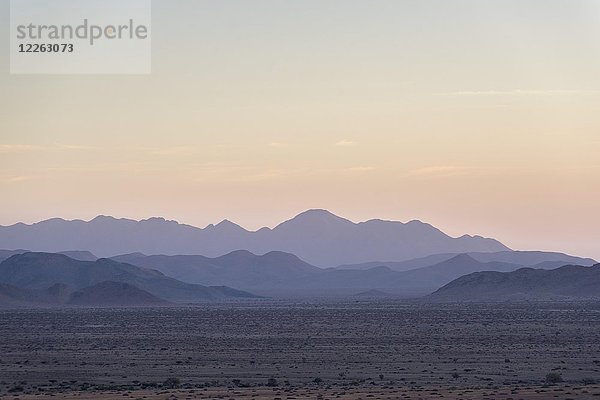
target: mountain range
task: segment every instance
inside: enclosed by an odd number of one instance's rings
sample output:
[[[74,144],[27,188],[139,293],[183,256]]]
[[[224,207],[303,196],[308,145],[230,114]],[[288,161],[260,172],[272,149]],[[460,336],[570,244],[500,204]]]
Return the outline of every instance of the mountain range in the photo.
[[[160,218],[152,218],[140,221],[99,216],[89,221],[75,220],[69,221],[56,218],[28,225],[20,223],[9,226],[0,226],[0,248],[11,249],[28,249],[32,251],[57,252],[69,249],[90,251],[101,258],[134,252],[171,255],[187,254],[217,257],[235,250],[247,250],[255,254],[262,254],[274,251],[292,253],[308,263],[321,267],[361,263],[377,260],[401,261],[443,253],[492,252],[511,250],[495,239],[466,235],[459,237],[451,237],[433,226],[416,220],[405,223],[375,219],[358,223],[337,216],[326,210],[308,210],[272,228],[265,227],[255,231],[249,231],[227,220],[203,228],[199,228]]]
[[[475,301],[548,300],[581,299],[600,299],[600,264],[589,267],[569,265],[550,270],[524,268],[509,272],[501,272],[491,271],[477,272],[463,276],[447,284],[426,298],[432,301]]]
[[[29,252],[12,256],[0,263],[0,284],[4,284],[1,295],[6,299],[20,300],[26,302],[48,302],[58,304],[76,302],[72,304],[92,303],[93,298],[126,302],[127,299],[154,304],[161,302],[187,303],[207,300],[257,297],[249,293],[224,286],[207,286],[182,282],[167,276],[158,271],[139,267],[107,259],[99,259],[95,261],[86,261],[76,260],[62,254],[42,253]]]
[[[557,253],[543,252],[515,252],[511,255],[504,252],[475,254],[486,261],[479,261],[470,254],[458,254],[428,257],[426,262],[422,259],[417,259],[411,264],[416,267],[410,270],[396,271],[387,266],[375,263],[368,268],[349,269],[341,268],[318,268],[303,261],[293,254],[281,252],[270,252],[263,255],[256,255],[243,249],[215,258],[200,256],[169,256],[161,255],[147,256],[137,253],[114,257],[113,260],[160,271],[166,275],[187,282],[211,285],[227,285],[260,294],[276,296],[306,293],[321,294],[333,292],[339,294],[348,293],[359,290],[390,289],[405,296],[427,294],[463,275],[479,271],[513,271],[543,260],[549,265],[556,263],[563,265],[578,261],[583,265],[592,265],[595,261]],[[513,262],[499,261],[508,260]]]
[[[590,258],[586,258],[571,256],[563,253],[538,251],[503,251],[490,253],[478,252],[465,253],[472,258],[480,262],[502,262],[545,269],[551,269],[570,264],[588,266],[594,265],[596,261]],[[364,263],[340,265],[335,269],[369,269],[379,266],[384,266],[396,271],[406,271],[430,266],[451,259],[459,254],[454,253],[447,253],[443,254],[433,254],[429,256],[398,262],[382,261],[375,261]]]
[[[21,223],[0,228],[0,246],[14,250],[0,250],[0,303],[36,303],[87,305],[147,304],[152,305],[262,296],[289,297],[354,295],[361,293],[408,297],[428,295],[464,276],[480,272],[511,273],[526,267],[543,270],[555,269],[566,265],[593,266],[597,261],[554,252],[514,251],[494,239],[465,235],[454,239],[430,225],[419,221],[403,222],[377,220],[355,223],[324,210],[309,210],[272,228],[249,231],[227,220],[215,225],[199,228],[159,218],[138,221],[100,216],[90,221],[53,219],[29,225]]]
[[[56,284],[45,290],[31,290],[7,284],[0,283],[0,307],[30,307],[77,306],[104,307],[148,307],[172,305],[172,304],[132,285],[121,282],[105,281],[77,291],[65,284]]]
[[[411,264],[419,266],[410,270],[398,271],[384,265],[356,269],[334,268],[318,268],[289,253],[274,251],[259,256],[245,250],[238,250],[219,257],[147,255],[135,253],[92,261],[78,260],[63,254],[27,252],[14,254],[0,263],[0,305],[46,304],[54,305],[121,306],[149,306],[237,298],[253,298],[251,292],[261,295],[279,297],[306,297],[357,296],[363,298],[381,297],[381,293],[394,297],[416,297],[435,292],[431,297],[435,299],[479,299],[484,293],[503,298],[503,291],[495,291],[490,288],[452,291],[458,282],[474,274],[499,274],[517,271],[538,271],[538,269],[523,269],[523,265],[535,263],[536,268],[554,268],[555,264],[566,265],[569,260],[591,265],[594,261],[557,253],[541,252],[511,252],[481,253],[450,255],[436,255],[417,259]],[[86,252],[73,252],[72,256],[95,258],[93,254]],[[5,257],[12,251],[0,251]],[[500,287],[504,281],[492,281]],[[450,288],[445,293],[440,287]],[[474,255],[487,261],[476,260]],[[530,296],[536,296],[533,289]]]

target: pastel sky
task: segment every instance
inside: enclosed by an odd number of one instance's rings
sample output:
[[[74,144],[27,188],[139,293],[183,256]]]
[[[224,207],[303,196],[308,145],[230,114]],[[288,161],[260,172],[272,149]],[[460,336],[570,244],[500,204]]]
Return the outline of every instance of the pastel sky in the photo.
[[[9,75],[8,32],[0,36],[0,225],[37,221],[52,217],[90,219],[99,214],[139,219],[157,215],[200,226],[227,218],[249,228],[273,225],[308,208],[323,208],[356,221],[374,218],[426,221],[455,236],[467,233],[496,237],[512,248],[553,250],[600,258],[600,1],[594,0],[436,0],[296,0],[154,0],[152,9],[152,75],[108,76]],[[9,26],[9,0],[0,0],[0,27]]]

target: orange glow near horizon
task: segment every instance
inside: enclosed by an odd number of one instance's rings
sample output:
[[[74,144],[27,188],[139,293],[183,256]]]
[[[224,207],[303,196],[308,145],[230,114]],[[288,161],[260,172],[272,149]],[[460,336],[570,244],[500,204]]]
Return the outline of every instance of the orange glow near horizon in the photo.
[[[558,251],[600,259],[600,112],[600,12],[595,1],[463,1],[451,2],[352,1],[254,2],[201,2],[177,0],[153,2],[153,73],[148,76],[9,76],[6,61],[0,68],[0,224],[29,223],[53,217],[90,219],[99,214],[137,219],[159,216],[202,227],[226,218],[250,229],[272,226],[309,208],[323,208],[355,222],[375,218],[405,221],[419,218],[456,237],[466,233],[494,237],[513,249]],[[9,22],[7,1],[1,3],[0,23]],[[0,38],[0,49],[7,50],[8,38]]]

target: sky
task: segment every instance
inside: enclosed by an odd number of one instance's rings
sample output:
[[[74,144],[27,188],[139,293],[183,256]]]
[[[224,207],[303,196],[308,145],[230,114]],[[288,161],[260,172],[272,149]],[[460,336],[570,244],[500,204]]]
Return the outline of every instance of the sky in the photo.
[[[34,222],[52,217],[90,219],[99,214],[138,219],[160,216],[201,227],[227,218],[249,229],[274,225],[308,208],[323,208],[354,221],[376,218],[405,221],[420,219],[456,237],[466,233],[494,237],[514,249],[559,251],[600,258],[600,1],[383,0],[218,0],[154,0],[152,4],[152,74],[144,75],[9,75],[9,0],[0,0],[0,213],[0,225]]]

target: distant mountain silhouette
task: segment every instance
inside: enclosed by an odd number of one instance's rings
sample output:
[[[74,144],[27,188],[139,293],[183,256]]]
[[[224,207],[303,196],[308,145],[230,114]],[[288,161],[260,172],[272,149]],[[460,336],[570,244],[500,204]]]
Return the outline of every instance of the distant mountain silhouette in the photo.
[[[313,293],[327,293],[330,289],[351,291],[377,289],[392,289],[409,294],[427,294],[456,278],[468,273],[487,270],[512,271],[523,266],[516,264],[497,262],[482,263],[465,254],[459,254],[450,259],[430,266],[403,272],[394,271],[384,266],[374,267],[367,270],[320,269],[304,262],[292,254],[280,252],[271,252],[261,256],[255,255],[247,251],[235,251],[224,256],[213,258],[198,256],[146,256],[139,254],[117,256],[115,260],[139,266],[158,270],[169,276],[188,282],[215,285],[227,285],[254,292],[273,293],[278,291],[282,294],[292,291],[309,291]]]
[[[372,289],[362,292],[358,293],[354,295],[355,297],[372,298],[382,298],[388,297],[392,296],[388,293],[382,291],[380,290]]]
[[[530,251],[503,251],[489,253],[475,252],[465,253],[474,259],[481,262],[502,262],[545,269],[553,269],[567,264],[589,266],[593,265],[597,262],[590,258],[584,258],[572,256],[556,252]],[[335,269],[370,269],[377,266],[385,266],[395,271],[406,271],[430,266],[450,259],[459,255],[455,253],[446,253],[444,254],[436,254],[424,257],[398,262],[385,261],[383,262],[377,261],[355,264],[340,265]]]
[[[0,307],[13,307],[26,306],[40,301],[40,297],[31,291],[18,287],[4,283],[0,283]]]
[[[98,259],[95,255],[88,251],[83,251],[77,250],[79,251],[58,251],[52,253],[62,254],[76,260],[87,261],[94,261]],[[16,250],[0,250],[0,262],[5,260],[13,255],[26,253],[31,251],[29,250],[20,249]]]
[[[14,255],[18,254],[22,254],[30,251],[28,250],[19,249],[15,250],[0,250],[0,262],[4,261],[4,260],[9,258]]]
[[[273,228],[262,228],[256,231],[249,231],[227,220],[215,225],[210,225],[203,229],[159,218],[152,218],[140,221],[99,216],[88,222],[78,220],[68,221],[56,218],[29,225],[21,223],[0,228],[0,247],[9,249],[24,248],[36,251],[56,252],[66,249],[88,250],[97,255],[104,257],[136,252],[167,255],[194,254],[215,257],[237,250],[243,249],[259,254],[277,251],[292,253],[309,263],[320,266],[332,266],[365,262],[380,259],[399,261],[441,253],[490,252],[510,250],[498,241],[477,236],[450,237],[431,225],[416,220],[406,223],[374,219],[365,222],[355,223],[324,210],[309,210]]]
[[[428,285],[431,288],[437,288],[463,275],[480,271],[513,271],[522,267],[521,265],[501,262],[481,262],[466,254],[460,254],[450,259],[430,266],[408,271],[402,273],[404,279],[413,282],[414,286],[424,287]]]
[[[591,266],[597,263],[594,259],[571,256],[563,253],[555,252],[533,251],[501,251],[503,252],[489,253],[467,253],[473,258],[481,262],[492,262],[494,261],[510,263],[532,266],[547,262],[553,262],[562,263],[561,266],[570,264],[575,265]]]
[[[73,291],[72,288],[64,284],[56,284],[44,290],[32,290],[4,283],[0,283],[0,307],[11,307],[54,306],[67,303]]]
[[[73,293],[67,304],[81,306],[124,307],[156,306],[167,305],[170,303],[155,296],[128,283],[105,281]]]
[[[461,253],[443,253],[441,254],[433,254],[428,256],[402,261],[375,261],[353,264],[345,264],[335,267],[335,269],[342,270],[366,270],[381,266],[383,266],[395,271],[402,272],[429,266],[445,261]]]
[[[496,301],[519,300],[556,300],[565,299],[600,298],[600,264],[591,267],[577,266],[565,266],[551,270],[524,268],[511,272],[495,272],[489,271],[472,273],[461,277],[449,283],[426,298],[432,301]]]
[[[395,295],[414,296],[430,293],[462,276],[481,271],[509,272],[522,268],[520,264],[496,261],[482,262],[467,254],[459,254],[437,263],[408,271],[395,271],[386,266],[352,270],[330,268],[321,269],[307,263],[292,254],[277,251],[259,255],[243,250],[238,250],[219,257],[147,255],[139,253],[130,254],[94,261],[79,261],[60,254],[38,253],[27,253],[14,255],[0,264],[0,282],[27,291],[12,293],[7,288],[4,303],[42,302],[50,305],[68,303],[73,293],[107,281],[127,284],[161,299],[173,302],[190,302],[208,299],[253,296],[246,292],[242,292],[231,287],[264,295],[286,296],[291,295],[298,296],[354,295],[359,292],[386,291]],[[534,262],[549,257],[550,261],[543,261],[541,265],[553,266],[554,259],[568,256],[551,253],[524,252],[511,260]],[[497,253],[480,255],[488,259],[507,258],[508,254]],[[97,290],[109,290],[102,287],[89,293],[90,305]],[[428,263],[438,257],[427,257]]]
[[[101,282],[101,283],[73,292],[68,285],[56,284],[45,290],[30,290],[7,284],[0,283],[0,307],[4,308],[39,307],[46,307],[70,305],[98,307],[141,307],[162,306],[172,304],[149,293],[126,283],[118,282]]]
[[[63,304],[68,302],[70,298],[74,291],[74,289],[72,286],[62,283],[56,283],[43,291],[43,297],[48,299],[51,303]]]
[[[61,254],[62,254],[67,256],[73,259],[83,261],[95,261],[99,258],[93,254],[89,251],[81,250],[76,250],[74,251],[60,251],[56,253]]]
[[[191,302],[210,299],[221,299],[235,297],[254,297],[249,293],[228,288],[218,287],[210,287],[182,282],[164,275],[158,271],[142,268],[108,259],[100,259],[94,262],[75,260],[61,254],[41,253],[26,253],[12,256],[0,264],[0,282],[28,290],[40,291],[47,290],[57,283],[66,285],[78,290],[107,281],[127,283],[158,297],[173,302]]]
[[[162,255],[146,256],[139,254],[132,254],[113,257],[112,259],[120,262],[124,262],[142,267],[155,269],[167,275],[185,282],[198,283],[209,285],[224,285],[248,289],[256,288],[275,287],[283,283],[323,272],[323,270],[307,263],[292,254],[274,251],[263,255],[256,255],[246,250],[238,250],[220,257],[212,258],[201,256],[166,256]]]
[[[350,270],[328,269],[319,274],[286,282],[281,285],[293,289],[302,288],[323,290],[334,289],[368,289],[389,290],[412,295],[429,293],[457,278],[467,273],[489,270],[511,271],[520,268],[520,265],[496,262],[482,263],[465,254],[460,254],[448,260],[426,267],[402,272],[394,271],[385,266],[374,267],[367,270]]]

